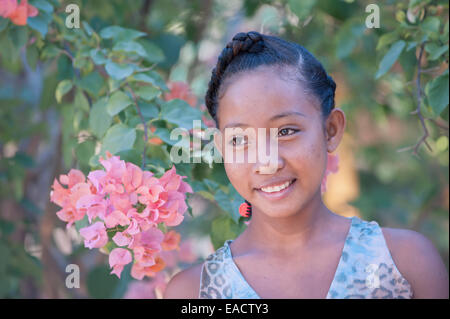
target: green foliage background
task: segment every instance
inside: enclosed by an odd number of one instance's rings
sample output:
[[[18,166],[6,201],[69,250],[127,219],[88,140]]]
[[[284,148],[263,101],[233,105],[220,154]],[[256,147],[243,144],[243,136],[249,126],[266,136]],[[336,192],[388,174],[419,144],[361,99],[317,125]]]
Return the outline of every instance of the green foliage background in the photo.
[[[360,197],[350,204],[359,209],[363,218],[376,220],[383,226],[414,229],[428,236],[438,248],[448,268],[449,203],[448,172],[448,57],[448,1],[431,0],[377,1],[380,11],[380,28],[366,28],[366,6],[374,1],[310,0],[257,1],[253,0],[166,0],[124,1],[115,0],[89,1],[29,0],[39,11],[39,15],[28,19],[27,26],[16,26],[6,19],[0,19],[0,297],[18,298],[67,297],[122,297],[131,279],[127,275],[120,280],[109,275],[104,256],[97,257],[78,243],[69,255],[62,255],[55,245],[52,229],[63,224],[54,216],[57,208],[48,202],[50,185],[54,178],[74,167],[86,172],[100,168],[98,158],[107,150],[158,174],[171,167],[169,153],[174,143],[168,139],[170,130],[178,126],[187,127],[204,114],[200,109],[212,68],[221,49],[241,28],[273,33],[302,44],[318,58],[338,82],[338,105],[346,112],[348,123],[347,131],[356,141],[354,152],[360,186]],[[226,239],[236,236],[246,227],[236,210],[243,200],[229,183],[222,166],[217,163],[176,164],[178,174],[187,176],[196,193],[207,204],[206,213],[188,216],[180,229],[183,238],[208,236],[216,249]],[[164,101],[168,80],[188,82],[199,99],[196,109],[181,100]],[[81,264],[88,275],[82,279],[82,290],[65,289],[65,265],[70,263]],[[70,3],[79,4],[81,24],[79,29],[67,29],[65,7]],[[146,138],[159,137],[165,142],[160,145],[145,144]],[[143,122],[156,128],[155,133],[144,129]],[[370,125],[361,125],[363,116],[370,118]]]

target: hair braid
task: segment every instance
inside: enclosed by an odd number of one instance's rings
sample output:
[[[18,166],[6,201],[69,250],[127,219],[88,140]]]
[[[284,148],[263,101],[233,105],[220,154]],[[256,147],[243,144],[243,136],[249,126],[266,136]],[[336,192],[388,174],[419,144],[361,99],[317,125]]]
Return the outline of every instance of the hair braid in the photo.
[[[260,33],[253,31],[246,33],[240,32],[235,35],[222,51],[218,58],[218,61],[215,67],[212,71],[211,79],[208,85],[208,89],[205,98],[205,103],[209,112],[215,121],[217,122],[217,116],[216,111],[218,90],[221,82],[222,77],[227,67],[233,59],[233,58],[243,52],[256,53],[260,52],[264,47],[264,42],[263,37]]]

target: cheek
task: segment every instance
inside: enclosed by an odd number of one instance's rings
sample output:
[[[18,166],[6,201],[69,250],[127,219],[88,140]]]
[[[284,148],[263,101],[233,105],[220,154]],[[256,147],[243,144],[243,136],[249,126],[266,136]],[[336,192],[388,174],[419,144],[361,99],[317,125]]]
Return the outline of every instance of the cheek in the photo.
[[[225,173],[226,171],[227,176],[231,183],[241,196],[245,197],[248,185],[247,184],[248,181],[251,180],[248,175],[251,171],[250,167],[244,164],[228,163],[224,163]]]
[[[297,174],[302,184],[307,185],[311,185],[311,187],[315,187],[320,184],[326,167],[326,149],[322,141],[318,139],[299,139],[298,142],[283,149],[283,154],[287,163]]]

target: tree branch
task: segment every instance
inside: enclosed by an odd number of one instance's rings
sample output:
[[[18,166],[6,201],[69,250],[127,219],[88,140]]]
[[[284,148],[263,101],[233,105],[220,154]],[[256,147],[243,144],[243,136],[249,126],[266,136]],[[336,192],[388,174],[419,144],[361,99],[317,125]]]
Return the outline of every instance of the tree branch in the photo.
[[[419,119],[424,131],[424,133],[420,139],[415,145],[407,147],[397,150],[397,152],[401,152],[413,149],[413,155],[420,158],[418,154],[418,150],[421,144],[423,143],[427,146],[430,151],[432,151],[432,147],[428,144],[427,139],[430,135],[425,123],[425,120],[421,111],[422,93],[423,95],[421,84],[421,75],[423,71],[421,67],[421,62],[425,46],[425,42],[421,44],[419,53],[418,62],[418,68],[416,80],[416,93],[417,105],[416,109],[410,114],[416,114],[419,118]]]

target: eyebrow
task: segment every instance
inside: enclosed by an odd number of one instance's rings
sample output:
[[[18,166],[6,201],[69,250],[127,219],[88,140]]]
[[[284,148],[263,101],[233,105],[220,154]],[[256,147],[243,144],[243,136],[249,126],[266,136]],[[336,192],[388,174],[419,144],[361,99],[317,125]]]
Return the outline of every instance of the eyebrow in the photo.
[[[269,119],[269,121],[273,121],[281,118],[290,116],[295,115],[306,117],[307,117],[306,115],[300,112],[296,111],[287,111],[285,112],[280,113],[276,115],[275,115]],[[250,125],[243,123],[231,123],[225,126],[224,127],[224,128],[233,127],[247,127]]]

